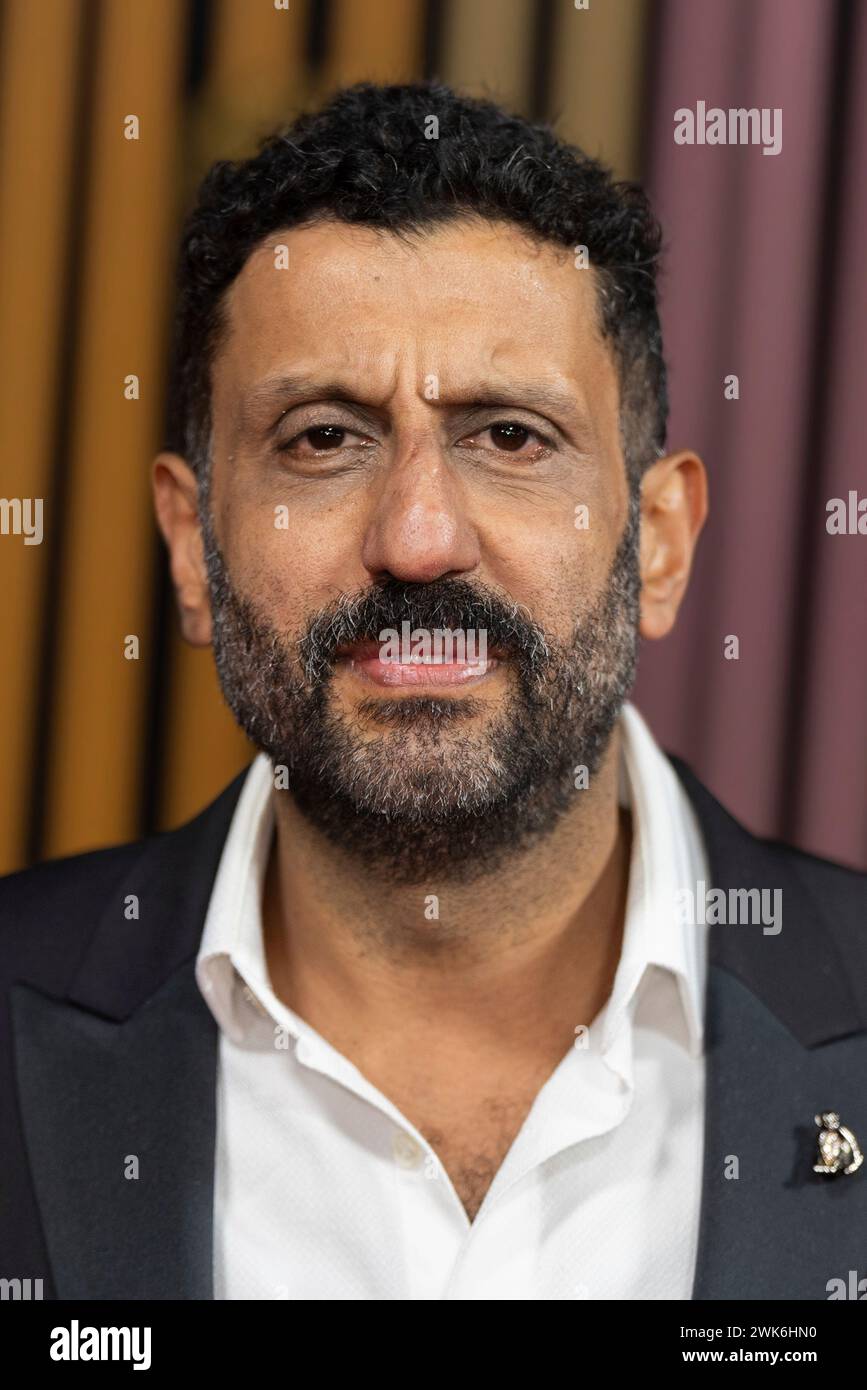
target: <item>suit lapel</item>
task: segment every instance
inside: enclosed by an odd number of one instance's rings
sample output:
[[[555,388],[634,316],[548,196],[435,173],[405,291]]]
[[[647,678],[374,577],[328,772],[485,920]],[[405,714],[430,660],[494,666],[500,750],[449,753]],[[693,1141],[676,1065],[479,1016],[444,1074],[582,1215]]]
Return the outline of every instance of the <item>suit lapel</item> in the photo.
[[[782,930],[766,936],[761,925],[721,924],[710,926],[706,1010],[706,1102],[700,1222],[693,1299],[827,1299],[830,1279],[847,1279],[850,1268],[865,1273],[863,1232],[867,1227],[867,1182],[863,1175],[824,1177],[813,1173],[818,1135],[813,1115],[835,1108],[863,1142],[867,1137],[867,1102],[862,1080],[867,1072],[867,1033],[831,928],[806,879],[798,875],[796,854],[751,836],[721,808],[681,762],[674,763],[696,810],[708,851],[713,885],[723,889],[754,888],[782,891]]]
[[[211,1271],[217,1027],[198,990],[191,961],[179,969],[149,1001],[123,1022],[112,1021],[19,984],[12,991],[18,1077],[27,1145],[57,1296],[61,1299],[212,1299]]]
[[[149,840],[107,904],[75,977],[62,999],[21,983],[12,990],[16,1070],[24,1132],[56,1293],[60,1299],[213,1298],[212,1268],[216,1077],[219,1032],[194,980],[195,958],[218,862],[245,774],[241,774],[201,816],[180,830]]]
[[[863,1079],[867,1073],[867,1035],[864,1031],[814,1048],[804,1047],[751,991],[725,970],[713,965],[709,973],[707,1021],[707,1090],[701,1216],[693,1299],[819,1300],[828,1298],[828,1280],[847,1279],[850,1269],[866,1273],[864,1235],[867,1225],[867,1186],[863,1170],[852,1176],[823,1177],[812,1172],[818,1150],[814,1114],[836,1108],[862,1142],[867,1136],[867,1112]]]

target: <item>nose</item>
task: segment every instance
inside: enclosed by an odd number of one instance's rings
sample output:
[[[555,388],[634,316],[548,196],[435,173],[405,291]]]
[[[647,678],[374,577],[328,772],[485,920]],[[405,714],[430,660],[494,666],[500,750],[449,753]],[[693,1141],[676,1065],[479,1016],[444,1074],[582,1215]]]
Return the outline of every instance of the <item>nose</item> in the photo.
[[[422,583],[465,574],[478,566],[480,555],[478,535],[469,517],[463,488],[435,440],[409,446],[391,462],[366,531],[362,551],[362,561],[373,578],[393,577],[404,581]]]

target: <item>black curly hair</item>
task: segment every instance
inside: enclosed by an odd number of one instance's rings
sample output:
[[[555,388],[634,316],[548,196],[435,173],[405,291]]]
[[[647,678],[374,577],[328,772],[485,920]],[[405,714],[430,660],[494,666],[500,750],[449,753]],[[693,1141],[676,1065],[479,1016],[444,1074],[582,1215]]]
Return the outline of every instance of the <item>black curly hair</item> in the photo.
[[[530,234],[568,248],[585,245],[595,274],[601,332],[613,350],[620,382],[622,439],[628,475],[634,486],[647,464],[664,451],[668,408],[666,376],[656,298],[656,274],[662,234],[642,190],[637,184],[616,181],[606,166],[559,139],[550,127],[507,113],[494,103],[461,95],[437,81],[390,85],[358,84],[341,90],[318,112],[304,114],[263,141],[255,157],[215,163],[205,178],[182,233],[166,447],[183,455],[197,472],[207,474],[210,434],[210,367],[223,325],[222,297],[261,240],[277,230],[331,218],[403,235],[419,234],[439,223],[469,215],[516,224]]]

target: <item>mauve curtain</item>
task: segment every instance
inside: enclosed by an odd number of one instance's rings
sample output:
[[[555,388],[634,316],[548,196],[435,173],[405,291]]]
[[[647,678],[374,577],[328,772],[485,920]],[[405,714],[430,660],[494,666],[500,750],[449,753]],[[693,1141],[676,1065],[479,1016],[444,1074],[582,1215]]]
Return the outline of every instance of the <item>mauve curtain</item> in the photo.
[[[720,799],[753,830],[857,866],[867,866],[867,621],[867,535],[828,535],[826,501],[867,493],[863,419],[867,339],[867,5],[824,0],[665,0],[658,10],[648,135],[648,185],[669,246],[662,288],[663,327],[670,370],[670,448],[695,447],[709,466],[712,510],[676,632],[662,643],[643,643],[636,700],[665,746],[684,755]],[[702,100],[709,107],[782,108],[782,150],[766,156],[760,146],[676,145],[674,112]],[[739,400],[724,398],[724,377],[739,377]],[[725,638],[739,637],[739,660],[725,659]]]

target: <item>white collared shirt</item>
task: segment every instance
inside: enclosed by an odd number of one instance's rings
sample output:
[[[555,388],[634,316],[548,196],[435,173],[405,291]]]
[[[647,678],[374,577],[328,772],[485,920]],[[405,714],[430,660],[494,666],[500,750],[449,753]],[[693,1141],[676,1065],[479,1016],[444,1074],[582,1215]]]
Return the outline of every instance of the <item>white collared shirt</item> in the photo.
[[[699,828],[687,794],[636,710],[627,704],[622,712],[621,802],[631,807],[633,836],[621,957],[608,1003],[543,1085],[472,1222],[426,1139],[359,1069],[273,994],[266,966],[261,915],[263,878],[274,829],[271,764],[263,754],[252,763],[237,804],[212,892],[196,966],[198,983],[220,1027],[214,1225],[214,1275],[216,1299],[689,1299],[692,1290],[701,1188],[704,1080],[703,1028],[706,928],[682,924],[677,892],[710,877]]]

